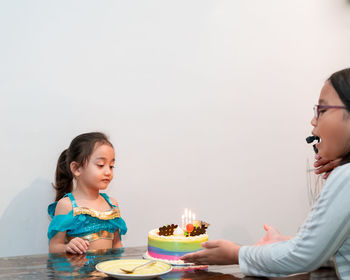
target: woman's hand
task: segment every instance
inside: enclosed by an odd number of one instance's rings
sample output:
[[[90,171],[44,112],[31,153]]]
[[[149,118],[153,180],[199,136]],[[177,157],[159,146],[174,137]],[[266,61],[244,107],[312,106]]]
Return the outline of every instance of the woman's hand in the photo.
[[[88,248],[89,244],[89,242],[88,241],[78,237],[74,237],[68,244],[65,245],[65,251],[66,253],[77,254],[82,254],[86,252]]]
[[[280,234],[278,230],[271,226],[266,224],[264,224],[264,228],[266,232],[266,235],[262,238],[255,244],[253,244],[257,246],[264,245],[274,243],[291,239],[293,237],[289,236],[285,236]]]
[[[324,159],[317,154],[315,156],[315,160],[314,167],[316,168],[315,173],[316,175],[324,173],[323,175],[323,179],[327,179],[330,174],[335,167],[337,167],[342,159],[343,158],[339,158],[334,160],[330,160]]]
[[[226,240],[217,240],[213,241],[208,241],[201,244],[204,249],[198,252],[187,254],[180,258],[185,262],[189,262],[197,264],[216,264],[220,265],[229,264],[238,264],[238,257],[240,246],[230,241]]]

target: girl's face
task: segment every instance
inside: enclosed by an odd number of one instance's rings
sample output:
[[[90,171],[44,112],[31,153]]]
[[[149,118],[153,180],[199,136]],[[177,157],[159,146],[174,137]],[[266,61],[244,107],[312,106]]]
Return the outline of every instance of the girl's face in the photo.
[[[321,108],[318,120],[314,117],[311,122],[314,127],[312,131],[313,135],[320,137],[321,142],[315,145],[318,149],[318,153],[323,159],[333,160],[347,154],[350,150],[350,116],[345,109],[334,108],[324,109]],[[344,105],[337,93],[329,81],[327,81],[324,85],[321,91],[318,105],[344,106]]]
[[[113,171],[115,160],[115,156],[114,149],[110,145],[106,144],[102,144],[96,143],[94,150],[90,157],[88,161],[84,166],[80,166],[76,171],[77,173],[75,174],[78,185],[82,185],[91,188],[102,190],[106,189],[109,184],[113,178]]]

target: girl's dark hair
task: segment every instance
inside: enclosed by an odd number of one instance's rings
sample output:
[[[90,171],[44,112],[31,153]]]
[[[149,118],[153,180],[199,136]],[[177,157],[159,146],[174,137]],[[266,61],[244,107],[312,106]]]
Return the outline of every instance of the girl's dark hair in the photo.
[[[88,161],[90,157],[94,150],[96,144],[107,144],[113,147],[113,146],[105,134],[98,132],[92,132],[88,133],[82,134],[74,138],[71,142],[69,148],[64,150],[61,154],[58,159],[55,176],[55,184],[53,185],[56,191],[56,196],[55,201],[59,200],[67,193],[71,192],[73,189],[73,175],[70,169],[71,162],[77,162],[79,166],[84,166]]]
[[[329,79],[328,79],[346,108],[347,111],[350,115],[350,68],[349,68],[338,71],[331,75]],[[350,162],[350,150],[343,158],[339,165],[342,165]]]

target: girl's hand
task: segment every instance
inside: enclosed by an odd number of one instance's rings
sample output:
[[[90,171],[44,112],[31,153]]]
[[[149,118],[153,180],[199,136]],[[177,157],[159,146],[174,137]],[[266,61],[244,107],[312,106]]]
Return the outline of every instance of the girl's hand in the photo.
[[[72,266],[77,267],[82,267],[89,261],[86,257],[86,255],[69,254],[68,256],[67,254],[67,259],[70,263]]]
[[[266,232],[266,235],[255,244],[253,244],[257,246],[264,245],[274,243],[291,239],[293,237],[288,236],[284,236],[280,234],[278,230],[271,226],[266,224],[264,224],[264,228]]]
[[[316,175],[324,173],[323,175],[323,179],[327,179],[330,174],[335,167],[337,167],[342,159],[343,158],[339,158],[334,160],[328,160],[321,158],[317,153],[315,156],[315,160],[314,167],[316,168],[315,173]]]
[[[197,264],[216,264],[220,265],[229,264],[238,264],[238,255],[240,246],[230,241],[226,240],[217,240],[213,241],[209,241],[202,243],[203,250],[197,252],[184,255],[181,259],[185,262],[189,262]]]
[[[89,244],[89,242],[88,241],[78,237],[74,238],[69,242],[69,243],[65,245],[65,251],[66,253],[77,254],[82,254],[86,252],[88,248]]]

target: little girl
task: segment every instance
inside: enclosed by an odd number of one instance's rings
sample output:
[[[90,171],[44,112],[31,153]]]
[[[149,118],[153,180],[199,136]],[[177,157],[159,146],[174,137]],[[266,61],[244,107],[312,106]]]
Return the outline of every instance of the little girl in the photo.
[[[64,150],[60,156],[57,164],[54,188],[56,189],[56,197],[55,202],[49,205],[48,212],[52,219],[48,229],[49,247],[50,253],[58,253],[63,252],[75,254],[82,254],[89,250],[97,249],[116,248],[122,247],[120,236],[125,234],[127,230],[125,222],[121,217],[116,200],[104,193],[100,193],[100,190],[105,190],[113,178],[113,171],[115,160],[115,154],[113,146],[104,134],[97,132],[93,132],[80,135],[73,139],[68,149]],[[73,189],[73,179],[76,183],[76,187]]]
[[[288,237],[280,235],[276,230],[268,226],[264,226],[268,234],[255,246],[242,246],[227,240],[210,241],[203,244],[204,250],[183,256],[183,260],[187,262],[194,262],[200,264],[239,264],[241,270],[245,275],[264,276],[285,276],[290,274],[313,271],[318,268],[328,260],[332,259],[341,279],[349,279],[350,275],[350,147],[350,69],[345,69],[331,75],[322,88],[318,102],[314,107],[314,116],[310,122],[313,127],[312,134],[320,138],[321,142],[316,145],[318,152],[317,162],[324,162],[337,161],[338,166],[330,174],[317,200],[307,218],[295,237]]]

